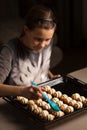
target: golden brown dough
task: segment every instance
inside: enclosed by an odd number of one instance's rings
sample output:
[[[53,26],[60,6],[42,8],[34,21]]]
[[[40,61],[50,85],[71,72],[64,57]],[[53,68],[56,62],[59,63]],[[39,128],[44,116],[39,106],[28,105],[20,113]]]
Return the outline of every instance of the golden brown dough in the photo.
[[[28,104],[28,99],[24,97],[20,96],[18,96],[17,95],[16,100],[23,104]]]

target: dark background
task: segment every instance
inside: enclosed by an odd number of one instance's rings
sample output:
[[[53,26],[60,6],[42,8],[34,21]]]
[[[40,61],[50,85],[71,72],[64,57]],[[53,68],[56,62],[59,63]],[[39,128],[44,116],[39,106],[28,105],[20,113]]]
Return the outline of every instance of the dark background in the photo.
[[[86,23],[85,19],[86,19],[86,10],[84,14],[86,0],[2,0],[4,1],[0,1],[0,42],[7,42],[9,39],[20,35],[20,30],[21,32],[22,28],[24,17],[30,7],[36,4],[43,4],[50,7],[54,12],[57,18],[58,22],[58,24],[56,32],[56,45],[61,49],[63,53],[63,57],[59,64],[59,62],[58,61],[58,65],[51,70],[55,73],[61,73],[65,74],[70,72],[87,66],[87,60],[86,62],[87,56],[87,44],[86,27],[85,28]],[[85,26],[84,24],[85,22]]]
[[[81,0],[32,0],[34,1],[30,0],[31,1],[27,0],[26,1],[26,2],[23,0],[21,0],[21,2],[19,1],[20,14],[23,18],[24,17],[29,7],[30,7],[35,4],[40,4],[38,3],[43,4],[49,6],[54,12],[57,18],[58,22],[57,34],[58,36],[58,45],[63,48],[72,47],[86,46],[82,44],[84,44],[86,43],[81,43],[83,39],[82,28],[83,24],[83,1]]]
[[[58,36],[58,46],[62,47],[60,48],[75,47],[84,46],[86,45],[85,42],[82,45],[82,40],[84,40],[85,41],[83,32],[83,17],[84,13],[83,6],[84,8],[83,1],[85,0],[7,0],[2,0],[4,1],[0,1],[0,19],[6,18],[10,20],[11,19],[15,19],[15,17],[24,18],[25,15],[30,7],[36,4],[43,4],[50,7],[54,12],[57,18],[58,22],[57,34]]]

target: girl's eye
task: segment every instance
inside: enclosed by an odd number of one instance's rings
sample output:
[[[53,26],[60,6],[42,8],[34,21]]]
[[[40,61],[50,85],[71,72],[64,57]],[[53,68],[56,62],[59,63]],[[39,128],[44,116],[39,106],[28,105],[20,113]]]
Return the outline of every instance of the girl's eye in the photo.
[[[38,38],[35,38],[36,41],[41,42],[42,42],[42,39]]]
[[[39,42],[42,42],[44,40],[38,39]]]
[[[46,40],[39,38],[35,38],[36,41],[41,42],[46,41],[47,42],[51,40],[52,39],[46,39]]]
[[[46,41],[50,41],[50,39],[46,39]]]

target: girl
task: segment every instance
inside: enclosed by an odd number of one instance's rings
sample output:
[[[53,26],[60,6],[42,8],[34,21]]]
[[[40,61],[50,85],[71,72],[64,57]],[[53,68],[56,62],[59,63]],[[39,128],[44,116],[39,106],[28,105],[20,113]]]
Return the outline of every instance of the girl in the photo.
[[[0,48],[0,82],[2,87],[2,84],[7,84],[8,87],[8,84],[10,88],[9,89],[14,86],[19,86],[19,88],[24,87],[28,87],[27,92],[29,92],[29,98],[40,96],[42,91],[44,90],[43,87],[37,88],[32,86],[31,83],[33,81],[37,83],[37,84],[40,83],[44,82],[51,78],[52,78],[56,77],[49,71],[50,65],[50,61],[51,53],[53,42],[53,37],[56,27],[56,22],[55,17],[52,11],[48,8],[40,5],[37,5],[32,8],[31,8],[26,17],[25,23],[24,26],[23,31],[20,37],[11,40],[6,44],[2,44]],[[18,94],[17,91],[15,91],[16,95]],[[15,95],[12,93],[10,93],[10,95]],[[16,88],[17,87],[13,88],[16,89]],[[30,90],[29,88],[30,86]]]

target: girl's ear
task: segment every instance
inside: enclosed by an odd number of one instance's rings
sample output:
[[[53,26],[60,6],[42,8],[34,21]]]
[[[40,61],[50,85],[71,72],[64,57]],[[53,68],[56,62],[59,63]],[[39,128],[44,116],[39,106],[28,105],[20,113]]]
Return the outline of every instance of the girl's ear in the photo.
[[[25,24],[24,26],[24,33],[28,32],[29,30],[29,29]]]

